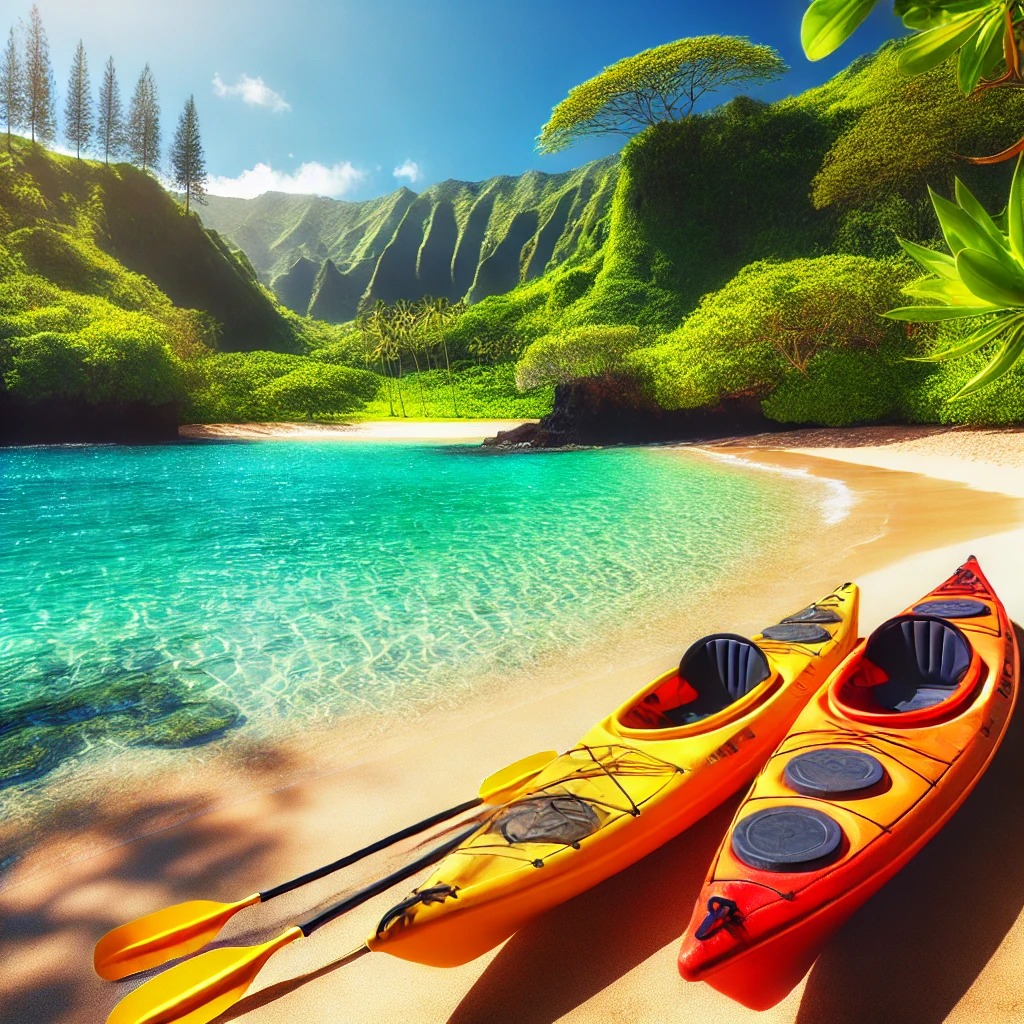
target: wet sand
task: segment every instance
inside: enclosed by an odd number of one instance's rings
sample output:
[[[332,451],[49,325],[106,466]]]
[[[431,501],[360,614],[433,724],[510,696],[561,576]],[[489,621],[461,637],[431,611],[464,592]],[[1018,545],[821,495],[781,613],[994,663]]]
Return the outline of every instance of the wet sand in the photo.
[[[677,626],[681,640],[662,630],[650,635],[646,653],[603,651],[495,707],[472,702],[461,712],[382,740],[332,772],[252,798],[232,799],[231,769],[205,785],[153,776],[149,791],[65,810],[70,823],[91,820],[77,858],[49,871],[45,844],[16,868],[0,899],[0,1019],[31,1022],[100,1021],[134,982],[103,984],[91,972],[91,945],[108,928],[163,905],[190,898],[234,899],[318,864],[472,794],[483,775],[534,750],[569,747],[586,728],[675,659],[686,640],[717,628],[752,631],[854,577],[863,587],[862,633],[905,606],[947,576],[970,553],[976,554],[1016,620],[1024,619],[1024,438],[1002,430],[994,441],[978,432],[888,432],[885,436],[821,432],[738,439],[703,449],[704,457],[741,459],[765,472],[804,472],[844,481],[855,497],[849,516],[827,530],[828,549],[793,553],[800,573],[720,594]],[[1024,718],[1018,713],[1000,753],[968,802],[936,839],[837,934],[802,985],[774,1010],[755,1015],[703,985],[686,985],[674,971],[677,946],[708,864],[737,803],[735,799],[643,861],[528,926],[492,954],[446,972],[375,954],[336,971],[329,965],[357,945],[399,893],[388,893],[274,957],[244,1000],[225,1019],[269,1022],[581,1022],[796,1021],[800,1024],[1024,1020],[1024,991],[1018,966],[1024,961]],[[247,943],[269,936],[401,861],[409,845],[234,918],[223,938]],[[188,815],[190,820],[97,855],[94,850],[143,816]],[[294,744],[265,752],[268,781],[287,768],[301,777],[308,751]]]

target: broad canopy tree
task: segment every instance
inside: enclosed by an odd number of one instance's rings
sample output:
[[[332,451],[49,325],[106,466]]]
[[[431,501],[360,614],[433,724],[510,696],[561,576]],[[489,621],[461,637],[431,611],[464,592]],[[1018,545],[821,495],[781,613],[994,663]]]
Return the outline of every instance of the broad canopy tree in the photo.
[[[588,81],[571,89],[566,99],[556,106],[537,139],[537,148],[544,153],[557,153],[585,137],[606,134],[633,135],[653,124],[664,121],[676,121],[691,116],[700,98],[725,89],[740,89],[777,80],[789,68],[771,46],[753,44],[744,37],[711,35],[678,40],[618,61]]]

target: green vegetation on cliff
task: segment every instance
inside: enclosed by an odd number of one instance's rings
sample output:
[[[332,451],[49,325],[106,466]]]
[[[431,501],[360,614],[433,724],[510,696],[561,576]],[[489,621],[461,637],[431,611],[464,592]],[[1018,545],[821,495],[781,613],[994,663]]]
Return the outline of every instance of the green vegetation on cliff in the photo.
[[[211,197],[202,220],[244,250],[264,282],[271,286],[281,302],[296,312],[337,323],[351,319],[377,302],[428,297],[475,301],[510,290],[583,251],[599,246],[617,175],[617,158],[610,157],[558,175],[532,171],[518,177],[500,176],[480,182],[444,181],[416,194],[405,187],[388,196],[359,203],[270,192],[251,200]]]

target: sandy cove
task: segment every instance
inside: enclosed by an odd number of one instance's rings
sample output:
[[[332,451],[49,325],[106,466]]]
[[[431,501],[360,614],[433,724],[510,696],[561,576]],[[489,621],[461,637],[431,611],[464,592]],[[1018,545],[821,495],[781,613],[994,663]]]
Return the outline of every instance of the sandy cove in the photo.
[[[198,440],[368,440],[445,441],[479,441],[535,420],[403,420],[395,420],[358,422],[345,424],[326,424],[313,422],[222,424],[198,424],[184,425],[179,428],[179,434],[183,439]]]
[[[678,626],[680,639],[662,638],[627,665],[608,653],[565,671],[558,684],[510,697],[499,709],[474,705],[324,776],[239,801],[217,802],[231,779],[208,780],[206,792],[154,778],[151,792],[96,811],[95,831],[113,836],[130,816],[177,801],[196,815],[184,823],[47,872],[45,845],[20,864],[0,898],[0,1019],[26,1023],[100,1021],[133,983],[105,984],[91,974],[91,946],[107,928],[166,904],[189,898],[233,899],[298,873],[472,794],[483,775],[534,750],[570,747],[583,731],[674,660],[687,640],[718,627],[751,632],[852,577],[863,587],[862,633],[915,600],[974,552],[1016,621],[1024,617],[1024,439],[1018,432],[875,428],[862,431],[820,431],[737,439],[701,449],[707,457],[744,460],[770,470],[805,472],[845,482],[855,496],[850,516],[833,528],[837,545],[792,579],[778,578],[767,592],[721,594]],[[971,797],[945,830],[835,936],[805,981],[781,1005],[758,1015],[702,985],[686,985],[674,970],[679,940],[711,857],[739,799],[735,798],[648,858],[529,925],[497,950],[459,969],[437,970],[375,954],[337,971],[331,964],[358,944],[400,893],[388,893],[274,957],[244,1000],[222,1019],[310,1024],[417,1022],[540,1024],[601,1021],[838,1024],[971,1022],[990,1024],[1024,1020],[1024,866],[1024,716],[1018,713],[1000,753]],[[234,918],[223,938],[245,943],[262,939],[400,862],[408,847]],[[277,751],[277,758],[302,758],[301,748]]]

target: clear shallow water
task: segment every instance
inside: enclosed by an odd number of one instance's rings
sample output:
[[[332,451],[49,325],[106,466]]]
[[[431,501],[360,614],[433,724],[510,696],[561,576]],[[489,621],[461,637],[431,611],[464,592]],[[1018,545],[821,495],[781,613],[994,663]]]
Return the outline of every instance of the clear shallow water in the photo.
[[[405,713],[457,700],[483,675],[522,673],[539,657],[571,653],[646,613],[694,600],[709,585],[736,574],[757,550],[782,544],[812,484],[768,473],[743,473],[708,460],[639,448],[511,457],[485,454],[474,448],[412,444],[259,442],[167,445],[147,448],[71,447],[0,450],[0,761],[22,758],[0,781],[16,787],[44,777],[62,762],[133,746],[183,747],[226,735],[272,735],[358,710]]]

